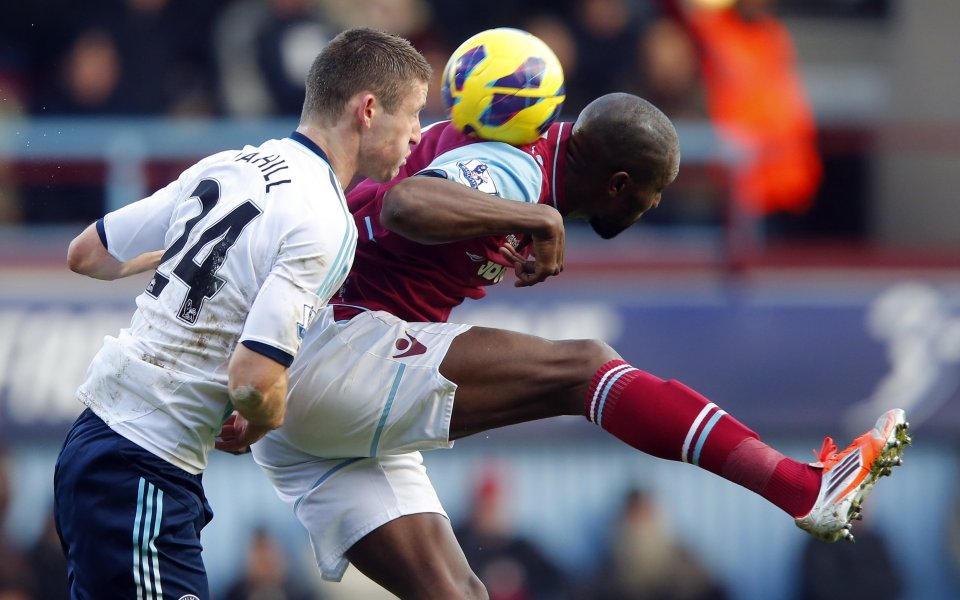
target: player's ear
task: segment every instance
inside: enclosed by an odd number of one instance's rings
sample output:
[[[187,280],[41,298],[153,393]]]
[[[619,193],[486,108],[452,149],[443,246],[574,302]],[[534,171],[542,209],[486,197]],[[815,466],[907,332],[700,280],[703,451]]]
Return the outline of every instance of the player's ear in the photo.
[[[354,108],[357,121],[362,127],[369,128],[371,124],[374,115],[378,109],[378,103],[375,95],[369,92],[365,92],[358,95]]]
[[[632,179],[628,172],[622,171],[617,171],[610,176],[608,180],[608,194],[613,197],[620,195],[631,185]]]

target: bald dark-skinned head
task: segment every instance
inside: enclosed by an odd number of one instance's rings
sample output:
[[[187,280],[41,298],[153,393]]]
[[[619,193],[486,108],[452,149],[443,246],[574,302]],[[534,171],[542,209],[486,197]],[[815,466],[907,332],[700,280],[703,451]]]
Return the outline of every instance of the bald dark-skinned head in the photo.
[[[658,206],[662,190],[675,179],[679,166],[680,153],[677,132],[668,117],[646,100],[630,94],[616,93],[602,96],[583,109],[574,125],[567,149],[567,165],[564,182],[570,217],[586,219],[601,237],[612,238],[634,223],[648,210]]]

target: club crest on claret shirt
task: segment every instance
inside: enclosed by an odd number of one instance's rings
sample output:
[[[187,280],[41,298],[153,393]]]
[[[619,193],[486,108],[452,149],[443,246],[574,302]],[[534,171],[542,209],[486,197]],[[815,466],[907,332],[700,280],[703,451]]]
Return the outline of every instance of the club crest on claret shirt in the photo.
[[[489,172],[489,166],[484,162],[477,160],[471,160],[464,162],[457,162],[457,166],[460,172],[459,177],[464,184],[479,191],[495,195],[498,193],[497,188]]]

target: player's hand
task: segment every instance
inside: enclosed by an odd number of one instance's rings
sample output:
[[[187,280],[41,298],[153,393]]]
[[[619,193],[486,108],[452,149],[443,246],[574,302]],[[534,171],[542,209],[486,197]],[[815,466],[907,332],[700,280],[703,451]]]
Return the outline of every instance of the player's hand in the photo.
[[[534,285],[543,281],[549,277],[557,275],[563,270],[563,259],[565,239],[562,218],[560,218],[559,227],[552,234],[542,235],[533,235],[532,253],[533,259],[524,258],[520,253],[509,244],[505,244],[499,248],[499,253],[513,266],[516,276],[515,287],[526,287]]]
[[[224,423],[222,428],[215,441],[216,449],[233,454],[243,454],[250,451],[250,446],[268,433],[271,429],[252,425],[235,410]]]

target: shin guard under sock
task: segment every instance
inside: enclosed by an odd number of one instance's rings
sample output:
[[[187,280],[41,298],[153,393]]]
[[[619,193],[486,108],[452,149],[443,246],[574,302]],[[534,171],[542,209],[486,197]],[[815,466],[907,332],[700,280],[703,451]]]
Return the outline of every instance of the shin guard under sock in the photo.
[[[754,491],[795,517],[804,514],[815,501],[819,488],[819,470],[788,458],[762,442],[758,435],[701,395],[677,381],[665,381],[633,367],[624,361],[616,360],[603,365],[594,376],[585,401],[584,414],[589,420],[638,450],[660,458],[691,463]]]

